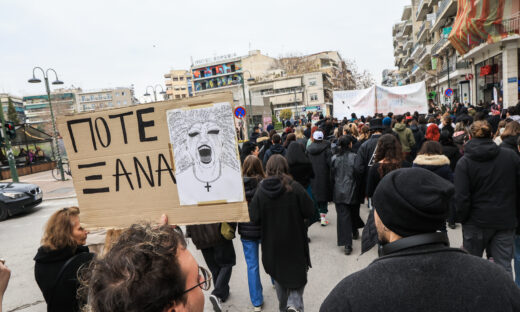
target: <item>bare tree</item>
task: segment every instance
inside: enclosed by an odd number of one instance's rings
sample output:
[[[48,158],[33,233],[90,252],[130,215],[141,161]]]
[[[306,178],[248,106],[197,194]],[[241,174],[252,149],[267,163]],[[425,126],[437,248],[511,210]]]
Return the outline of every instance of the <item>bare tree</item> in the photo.
[[[350,71],[355,85],[355,89],[363,89],[368,88],[374,85],[375,81],[370,73],[366,70],[360,71],[357,66],[355,60],[350,59],[346,59],[344,60],[348,70]]]

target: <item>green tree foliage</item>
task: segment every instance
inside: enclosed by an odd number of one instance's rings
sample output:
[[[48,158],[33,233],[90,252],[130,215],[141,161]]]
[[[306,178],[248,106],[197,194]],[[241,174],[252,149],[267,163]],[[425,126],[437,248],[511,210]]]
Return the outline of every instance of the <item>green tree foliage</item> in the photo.
[[[283,109],[282,111],[281,109],[280,116],[279,114],[280,118],[286,119],[284,120],[290,119],[293,114],[291,109]]]
[[[8,99],[8,107],[7,116],[7,120],[13,122],[16,126],[16,124],[20,124],[20,119],[19,121],[18,115],[15,108],[13,103],[10,97]]]

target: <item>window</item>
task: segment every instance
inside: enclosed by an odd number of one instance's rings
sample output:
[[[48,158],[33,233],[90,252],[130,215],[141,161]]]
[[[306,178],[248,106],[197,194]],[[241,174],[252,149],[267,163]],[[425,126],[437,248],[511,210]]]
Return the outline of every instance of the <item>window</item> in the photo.
[[[181,75],[179,78],[180,81],[183,81],[184,79],[183,75],[182,77]]]
[[[316,79],[312,78],[314,79],[309,79],[309,86],[315,86],[317,82],[316,83]]]
[[[125,95],[124,91],[122,91],[121,94],[123,97]]]
[[[120,101],[117,101],[117,106],[120,106]]]
[[[127,105],[127,101],[123,101],[123,105]]]
[[[85,97],[86,96],[81,96],[82,101],[84,102],[86,100]]]
[[[178,99],[180,98],[180,95],[175,95],[175,98]]]
[[[86,104],[83,104],[82,107],[82,111],[86,111],[88,109]]]
[[[318,94],[316,93],[312,93],[310,96],[311,101],[317,101],[318,99]]]
[[[187,87],[183,86],[182,85],[181,90],[185,90],[186,88]]]
[[[172,80],[173,81],[178,81],[178,78],[177,77],[173,77]]]
[[[91,104],[91,109],[95,109],[96,107],[96,105],[95,104]]]
[[[182,94],[182,98],[186,98],[186,94]]]
[[[91,101],[95,100],[94,99],[94,95],[91,95],[90,98]]]
[[[113,106],[112,102],[108,102],[107,106],[109,107],[113,107]]]

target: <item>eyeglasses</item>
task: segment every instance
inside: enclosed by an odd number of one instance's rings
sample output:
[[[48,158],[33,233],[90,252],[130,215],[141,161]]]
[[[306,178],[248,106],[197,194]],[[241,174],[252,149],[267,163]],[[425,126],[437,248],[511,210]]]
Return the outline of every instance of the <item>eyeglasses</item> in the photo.
[[[202,288],[201,289],[206,291],[210,289],[211,285],[211,280],[212,278],[210,273],[204,268],[199,266],[198,269],[199,273],[198,277],[199,283],[192,287],[184,291],[183,293],[186,293],[198,287]]]

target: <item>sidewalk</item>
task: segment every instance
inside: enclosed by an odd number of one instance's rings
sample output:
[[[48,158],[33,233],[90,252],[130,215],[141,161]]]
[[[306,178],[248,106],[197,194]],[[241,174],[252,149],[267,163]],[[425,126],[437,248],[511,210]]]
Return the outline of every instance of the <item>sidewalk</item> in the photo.
[[[41,188],[43,192],[43,200],[48,200],[66,198],[76,197],[76,194],[73,185],[71,176],[67,176],[68,180],[64,181],[58,181],[54,179],[50,170],[46,171],[28,175],[22,176],[19,178],[20,182],[35,184]],[[0,182],[10,182],[13,180],[9,179],[7,180],[3,180]]]

